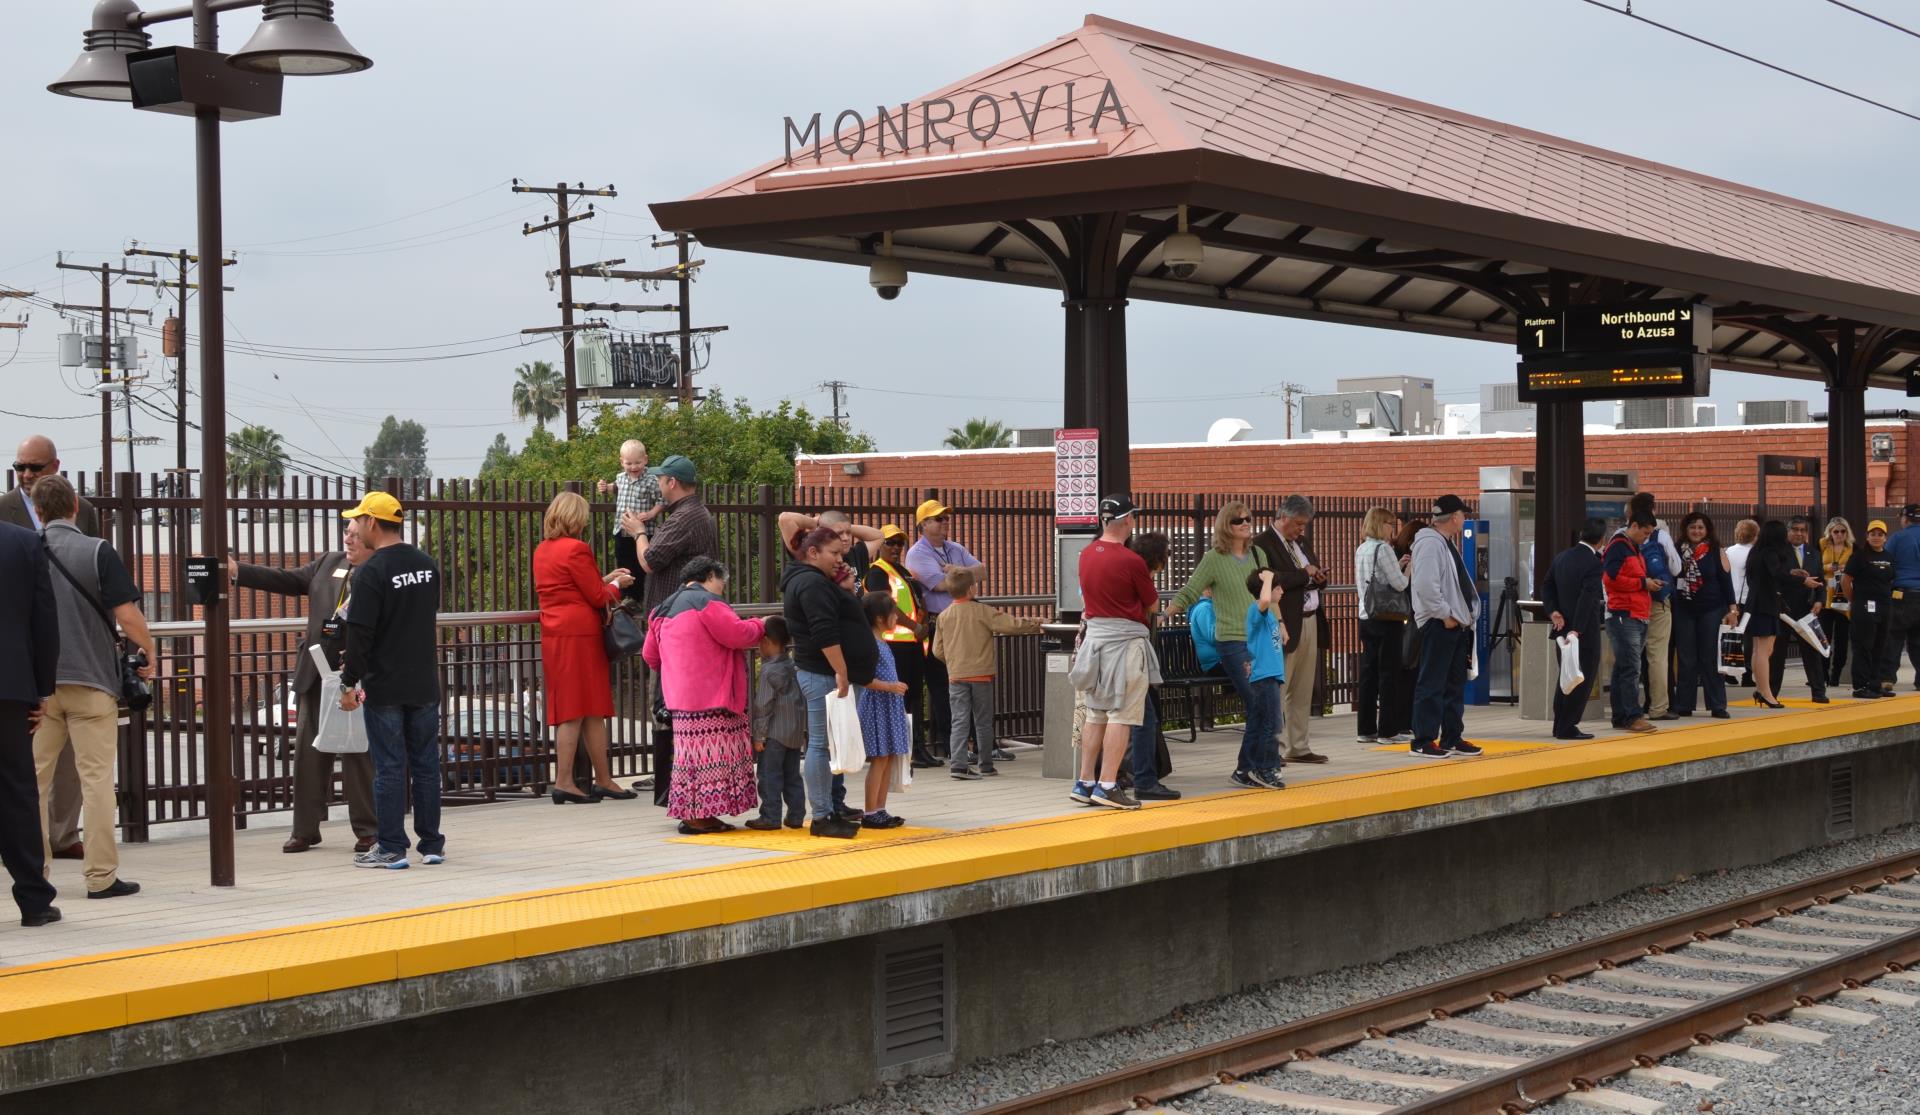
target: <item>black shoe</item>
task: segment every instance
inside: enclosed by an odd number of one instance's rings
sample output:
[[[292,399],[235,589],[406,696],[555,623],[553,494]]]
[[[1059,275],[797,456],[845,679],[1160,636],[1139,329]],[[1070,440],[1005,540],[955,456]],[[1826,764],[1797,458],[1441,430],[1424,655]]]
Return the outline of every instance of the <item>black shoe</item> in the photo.
[[[992,757],[995,761],[1008,762],[1016,760],[1016,755],[1003,748],[997,746],[992,749]]]
[[[777,831],[781,826],[780,821],[759,817],[754,817],[744,822],[744,827],[751,830],[760,831]]]
[[[1810,697],[1811,702],[1817,704],[1827,704],[1831,703],[1828,694],[1824,691],[1819,692]]]
[[[800,829],[806,826],[807,822],[804,818],[793,818],[785,821],[783,826],[789,829]]]
[[[980,767],[979,771],[980,777],[996,777],[1000,772],[994,767]]]
[[[1679,719],[1680,715],[1670,711],[1661,715],[1648,717],[1649,720],[1656,721],[1670,721]]]
[[[711,835],[733,831],[737,827],[727,822],[719,822],[716,828],[696,828],[685,821],[680,821],[677,830],[681,835]]]
[[[1466,740],[1458,740],[1443,744],[1444,748],[1449,754],[1465,757],[1477,757],[1483,754],[1483,749]]]
[[[600,797],[590,794],[572,794],[557,788],[550,790],[550,796],[552,803],[557,805],[572,804],[590,804],[598,801]],[[630,797],[638,795],[628,793]]]
[[[857,825],[864,819],[865,814],[863,810],[845,806],[840,806],[832,810],[833,817]]]
[[[116,879],[112,884],[101,890],[88,892],[87,899],[104,899],[137,894],[140,890],[139,884],[122,879]]]
[[[1729,710],[1724,709],[1720,709],[1711,711],[1711,716],[1716,719],[1721,719],[1723,720],[1731,718]]]
[[[640,795],[629,790],[615,789],[608,789],[596,785],[589,787],[588,796],[597,801],[602,799],[631,800],[635,799]]]
[[[41,927],[61,920],[61,911],[56,907],[49,906],[43,910],[22,915],[21,922],[22,927]]]
[[[1182,796],[1179,791],[1157,784],[1136,787],[1133,793],[1135,798],[1144,801],[1159,801],[1178,800]]]
[[[911,760],[911,768],[915,770],[932,769],[943,765],[940,761],[931,757],[915,756]]]
[[[1449,758],[1450,751],[1432,742],[1423,743],[1415,742],[1409,746],[1409,753],[1416,757],[1439,759]]]
[[[1878,699],[1884,695],[1876,689],[1857,688],[1852,691],[1853,698],[1864,700]]]
[[[855,838],[860,830],[860,825],[834,816],[812,822],[810,832],[812,836],[845,839]]]
[[[970,767],[963,768],[951,768],[950,775],[953,779],[970,781],[981,779],[982,773]]]
[[[1553,738],[1565,741],[1570,741],[1589,740],[1595,738],[1593,734],[1576,730],[1569,734],[1565,734],[1555,733]]]

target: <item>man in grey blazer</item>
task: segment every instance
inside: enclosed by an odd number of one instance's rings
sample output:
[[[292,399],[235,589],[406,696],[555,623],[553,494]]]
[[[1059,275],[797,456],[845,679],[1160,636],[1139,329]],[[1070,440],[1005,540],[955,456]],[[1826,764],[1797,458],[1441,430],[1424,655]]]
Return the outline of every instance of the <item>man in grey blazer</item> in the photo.
[[[320,644],[337,669],[345,640],[344,622],[354,568],[372,552],[358,538],[356,525],[349,523],[343,535],[344,551],[328,552],[294,570],[240,563],[230,554],[227,559],[229,577],[237,586],[307,599],[307,631],[299,648],[293,683],[297,704],[297,718],[293,830],[282,852],[301,853],[321,842],[320,823],[326,818],[336,756],[313,748],[318,726],[320,675],[306,648]],[[356,838],[354,852],[365,852],[373,846],[379,830],[372,804],[372,765],[367,753],[339,755],[350,822]]]
[[[32,434],[19,444],[12,464],[16,487],[0,498],[0,520],[38,533],[43,527],[28,495],[32,484],[44,476],[60,473],[60,462],[55,444],[44,435]],[[64,748],[56,764],[53,787],[48,806],[49,841],[55,858],[80,860],[85,855],[81,834],[82,791],[71,746]],[[101,538],[98,513],[89,501],[79,497],[76,525],[87,537]]]

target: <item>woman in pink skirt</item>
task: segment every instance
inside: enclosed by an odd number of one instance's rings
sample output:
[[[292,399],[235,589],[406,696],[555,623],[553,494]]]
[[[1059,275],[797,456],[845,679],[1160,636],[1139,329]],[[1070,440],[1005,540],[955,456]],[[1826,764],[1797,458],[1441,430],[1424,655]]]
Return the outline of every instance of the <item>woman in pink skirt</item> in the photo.
[[[675,751],[668,800],[668,815],[679,820],[681,834],[721,832],[735,827],[718,818],[757,809],[759,805],[747,703],[749,690],[745,652],[759,642],[765,625],[761,619],[742,619],[723,601],[728,570],[712,558],[696,557],[680,573],[682,585],[649,615],[642,657],[658,677],[673,724]]]

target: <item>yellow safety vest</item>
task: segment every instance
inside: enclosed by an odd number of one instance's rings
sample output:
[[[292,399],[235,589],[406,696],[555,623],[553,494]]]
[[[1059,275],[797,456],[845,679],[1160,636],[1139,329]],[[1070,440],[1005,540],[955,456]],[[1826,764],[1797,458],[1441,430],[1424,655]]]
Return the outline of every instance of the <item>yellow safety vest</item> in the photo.
[[[922,619],[908,580],[883,559],[874,559],[871,565],[880,569],[886,574],[900,617],[914,625],[919,625]],[[914,627],[902,622],[882,636],[883,641],[895,643],[911,643],[919,641]]]

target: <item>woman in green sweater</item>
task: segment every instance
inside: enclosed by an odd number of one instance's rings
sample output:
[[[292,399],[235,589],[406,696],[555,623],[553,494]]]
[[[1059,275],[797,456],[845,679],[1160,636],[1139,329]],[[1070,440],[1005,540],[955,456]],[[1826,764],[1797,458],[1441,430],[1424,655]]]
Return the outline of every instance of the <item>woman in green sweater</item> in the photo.
[[[1251,512],[1245,503],[1234,501],[1223,505],[1216,518],[1212,548],[1203,556],[1192,576],[1169,604],[1170,612],[1184,612],[1211,590],[1215,622],[1215,639],[1221,665],[1245,706],[1251,708],[1252,694],[1249,680],[1252,660],[1246,643],[1246,621],[1255,600],[1246,588],[1249,574],[1267,565],[1263,553],[1250,544],[1253,532]],[[1235,782],[1250,787],[1256,783],[1240,781],[1243,772],[1235,771]],[[1249,718],[1248,731],[1255,729],[1254,718]],[[1251,738],[1243,743],[1243,754],[1252,742]]]

